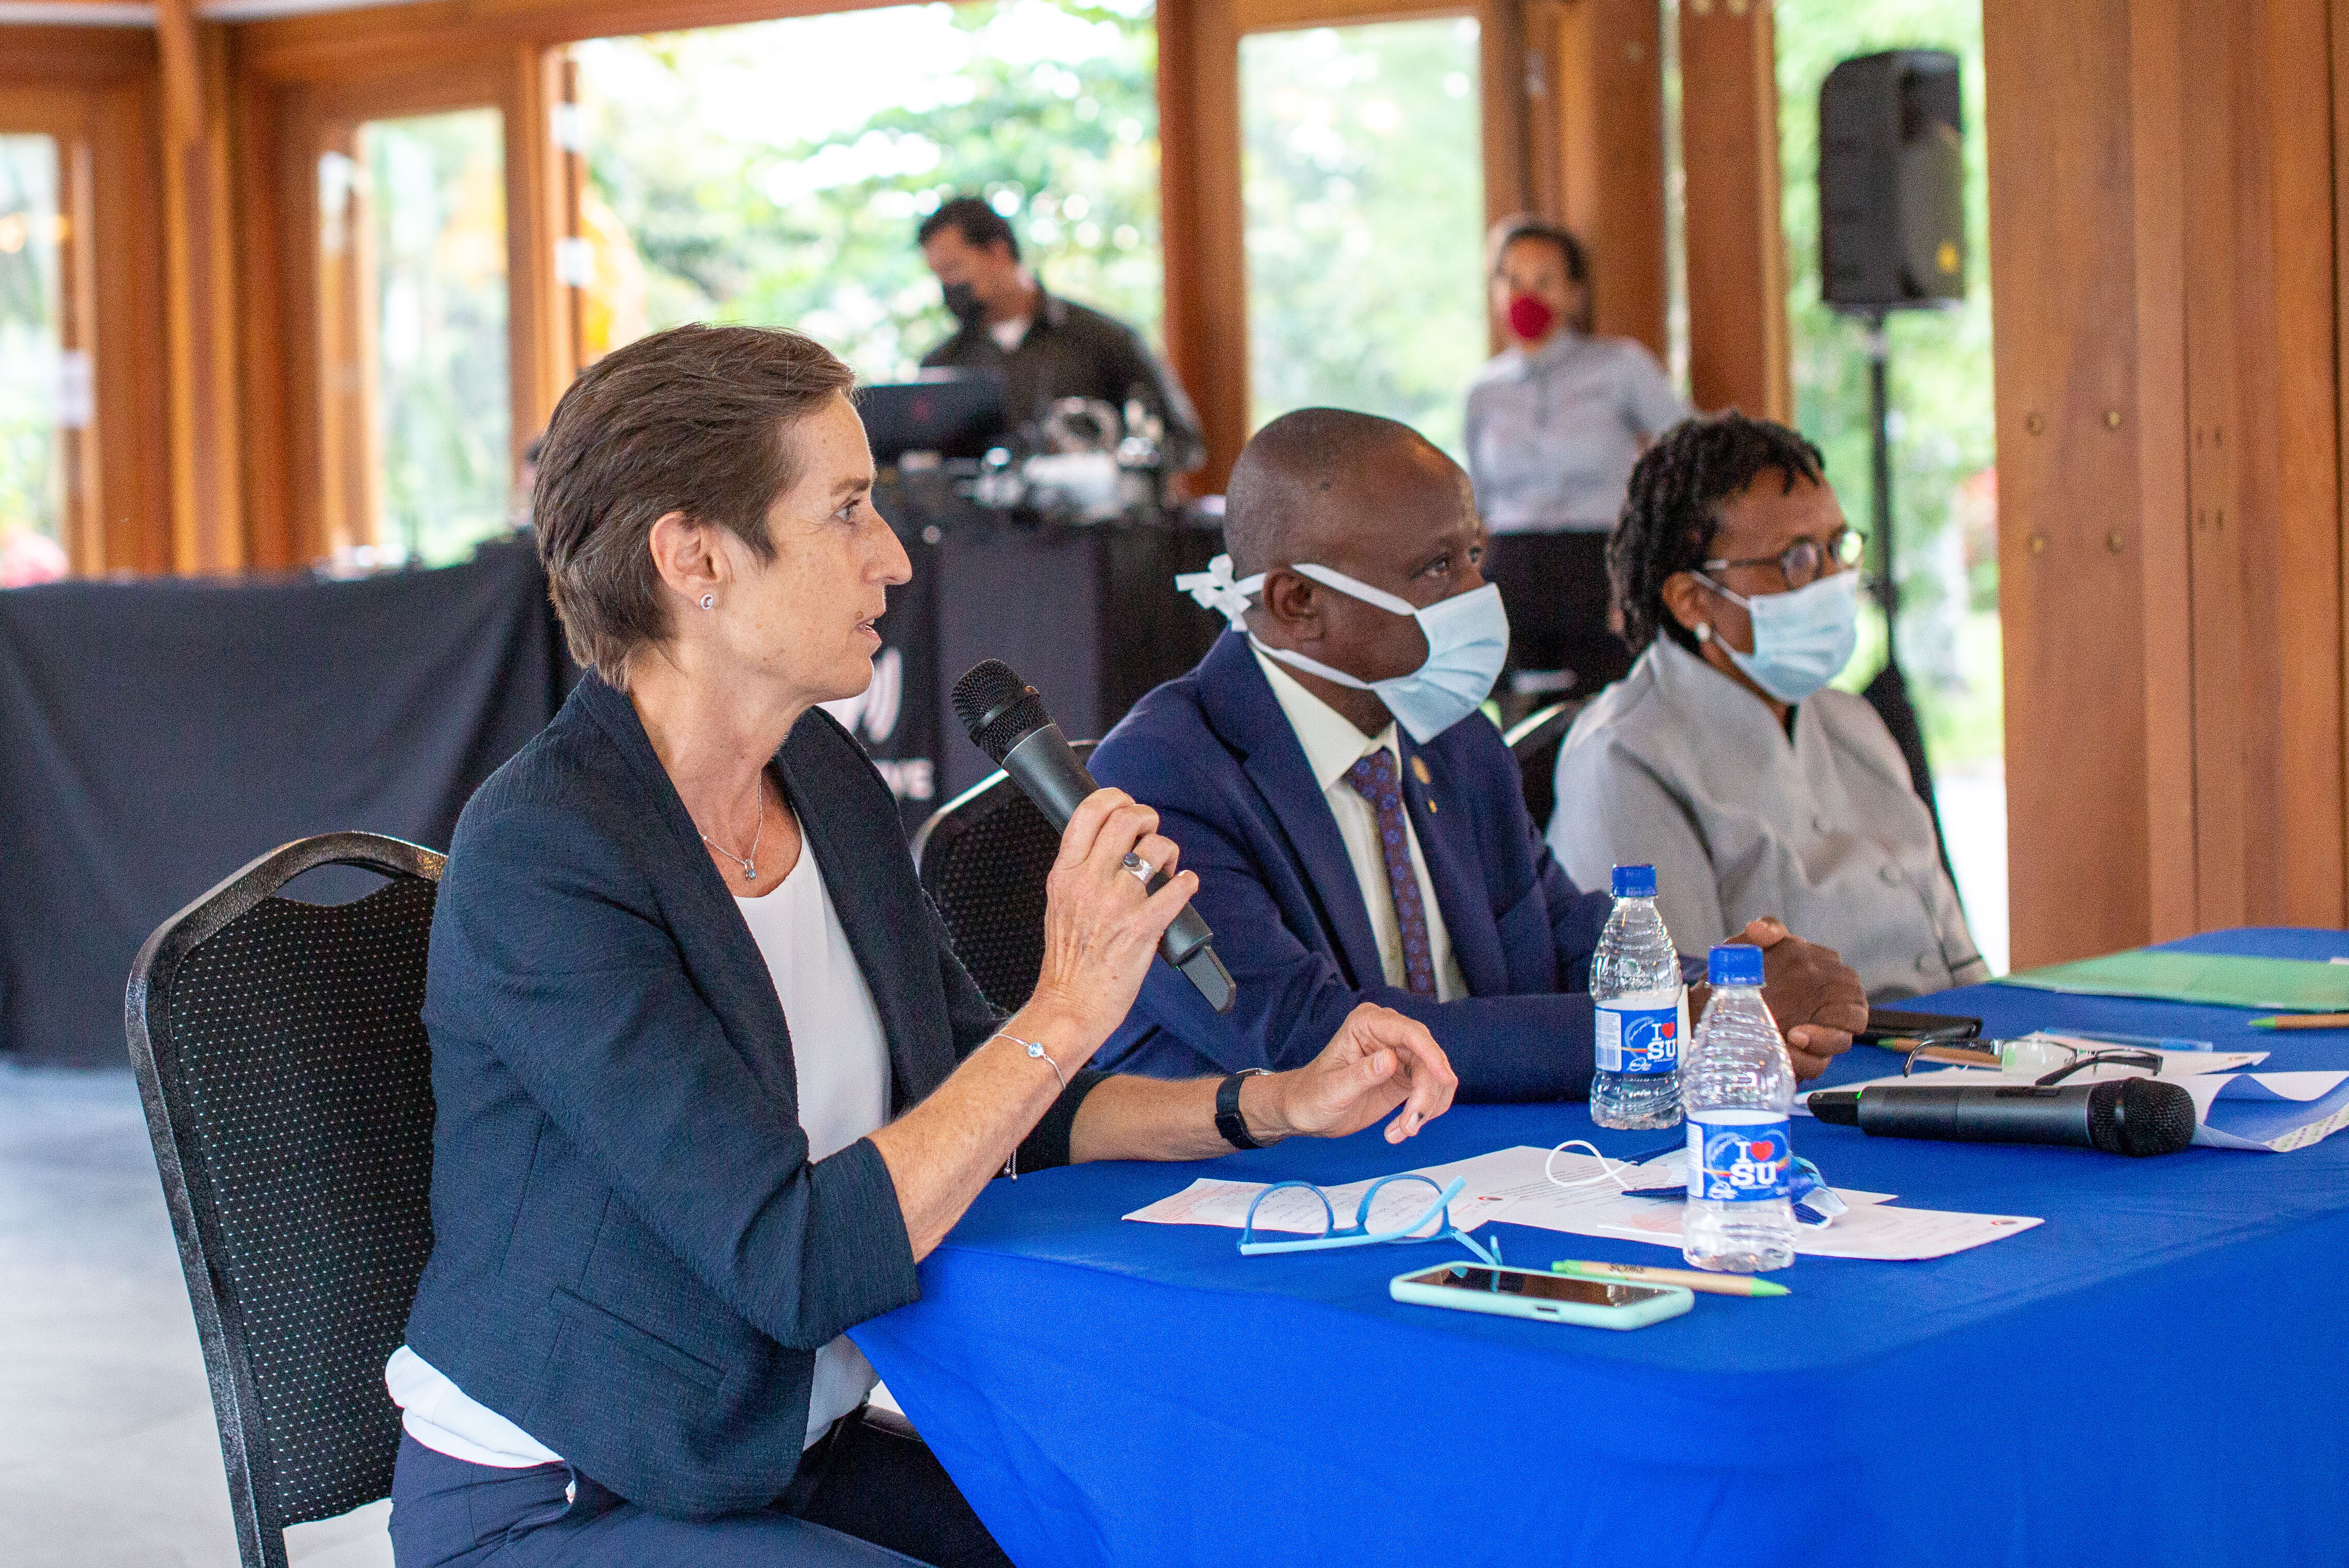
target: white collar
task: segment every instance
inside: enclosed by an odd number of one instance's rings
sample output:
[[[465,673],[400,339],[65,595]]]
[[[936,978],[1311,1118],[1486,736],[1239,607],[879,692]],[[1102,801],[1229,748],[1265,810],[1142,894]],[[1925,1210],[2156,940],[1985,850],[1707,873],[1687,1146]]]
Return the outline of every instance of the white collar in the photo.
[[[1325,793],[1342,779],[1359,759],[1379,750],[1396,753],[1396,726],[1391,722],[1376,737],[1366,737],[1352,722],[1303,686],[1274,660],[1252,647],[1251,650],[1302,747],[1318,787]]]

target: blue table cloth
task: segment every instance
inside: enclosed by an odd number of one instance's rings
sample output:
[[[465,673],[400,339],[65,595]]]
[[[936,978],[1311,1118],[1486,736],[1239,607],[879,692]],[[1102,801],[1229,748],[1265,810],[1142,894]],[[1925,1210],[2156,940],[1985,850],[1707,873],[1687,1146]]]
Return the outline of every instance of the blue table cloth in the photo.
[[[2349,1316],[2349,1133],[2287,1155],[2199,1149],[2143,1161],[2078,1150],[1899,1142],[1798,1119],[1795,1141],[1837,1185],[1895,1193],[1906,1206],[2044,1216],[2043,1227],[1939,1261],[1797,1260],[1786,1299],[1700,1298],[1690,1315],[1623,1334],[1396,1304],[1386,1282],[1403,1269],[1463,1254],[1454,1243],[1243,1260],[1232,1231],[1122,1223],[1119,1217],[1202,1176],[1337,1183],[1507,1147],[1582,1137],[1619,1155],[1658,1139],[1595,1130],[1583,1106],[1460,1106],[1399,1150],[1370,1132],[1341,1142],[1302,1140],[1203,1165],[1093,1165],[994,1183],[921,1270],[922,1301],[857,1328],[854,1336],[1008,1552],[1024,1568],[1087,1564],[1683,1564],[2309,1563],[2349,1562],[2349,1409],[2342,1339]],[[2187,1036],[2271,1052],[2269,1068],[2349,1068],[2349,1033],[2255,1033],[2243,1012],[1982,986],[1951,991],[1918,1006],[1982,1016],[1992,1034],[2054,1025]],[[1569,1256],[1677,1264],[1667,1249],[1496,1224],[1513,1263]],[[2191,939],[2182,949],[2319,959],[2349,954],[2349,932],[2248,929]],[[1826,1082],[1897,1071],[1891,1054],[1855,1047]]]

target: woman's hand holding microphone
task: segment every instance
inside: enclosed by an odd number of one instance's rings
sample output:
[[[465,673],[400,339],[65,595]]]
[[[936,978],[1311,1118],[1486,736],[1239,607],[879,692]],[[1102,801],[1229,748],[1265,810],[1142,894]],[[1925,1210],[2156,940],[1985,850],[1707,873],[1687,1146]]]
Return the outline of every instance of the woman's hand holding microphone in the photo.
[[[1044,957],[1035,993],[1005,1032],[1023,1041],[1044,1037],[1063,1074],[1088,1059],[1126,1017],[1166,928],[1198,889],[1197,875],[1179,869],[1179,847],[1157,832],[1158,814],[1119,790],[1106,787],[1087,797],[1071,817],[1048,882]],[[1268,1144],[1290,1136],[1345,1137],[1399,1109],[1385,1129],[1388,1141],[1400,1143],[1449,1108],[1457,1083],[1448,1060],[1424,1025],[1398,1012],[1367,1003],[1354,1009],[1315,1060],[1299,1069],[1252,1077],[1243,1086],[1241,1111],[1255,1139]],[[1226,1150],[1207,1112],[1197,1118],[1195,1132],[1195,1147],[1149,1137],[1119,1151],[1128,1157],[1198,1158]],[[1167,883],[1154,894],[1144,885],[1159,870],[1170,873]]]
[[[1035,992],[1005,1031],[1024,1040],[1042,1040],[1064,1073],[1088,1060],[1123,1019],[1133,1003],[1164,932],[1198,890],[1196,874],[1179,869],[1179,847],[1157,832],[1158,814],[1120,790],[1103,787],[1080,803],[1062,835],[1060,853],[1048,877],[1043,958]],[[1169,879],[1154,894],[1147,881],[1163,870]]]

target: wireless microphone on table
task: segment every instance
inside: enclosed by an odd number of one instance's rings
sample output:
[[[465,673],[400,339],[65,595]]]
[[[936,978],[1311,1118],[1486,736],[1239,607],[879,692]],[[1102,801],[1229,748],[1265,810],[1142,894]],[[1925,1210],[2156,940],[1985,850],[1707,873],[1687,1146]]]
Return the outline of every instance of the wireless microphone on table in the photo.
[[[1869,1136],[1952,1141],[2066,1145],[2134,1156],[2167,1155],[2189,1146],[2199,1119],[2191,1096],[2177,1084],[2136,1077],[2095,1084],[2056,1086],[1918,1084],[1870,1085],[1856,1091],[1814,1090],[1806,1102],[1815,1117],[1826,1123],[1858,1127]]]
[[[998,763],[1040,809],[1057,832],[1063,830],[1080,802],[1099,788],[1050,717],[1035,690],[1002,661],[989,659],[974,666],[957,681],[952,696],[954,709],[977,745]],[[1159,950],[1167,962],[1185,975],[1217,1013],[1227,1012],[1235,1002],[1236,986],[1211,945],[1213,933],[1195,910],[1186,905],[1162,936]],[[1169,880],[1165,870],[1155,870],[1147,886],[1154,894]]]

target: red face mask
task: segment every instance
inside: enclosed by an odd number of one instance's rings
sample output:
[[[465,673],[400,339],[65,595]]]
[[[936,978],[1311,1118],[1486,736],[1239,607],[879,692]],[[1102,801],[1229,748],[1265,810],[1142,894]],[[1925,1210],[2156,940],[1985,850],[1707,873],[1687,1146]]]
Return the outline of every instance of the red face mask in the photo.
[[[1517,337],[1527,341],[1537,341],[1546,337],[1557,318],[1550,306],[1537,296],[1519,292],[1509,298],[1506,316],[1511,329]]]

